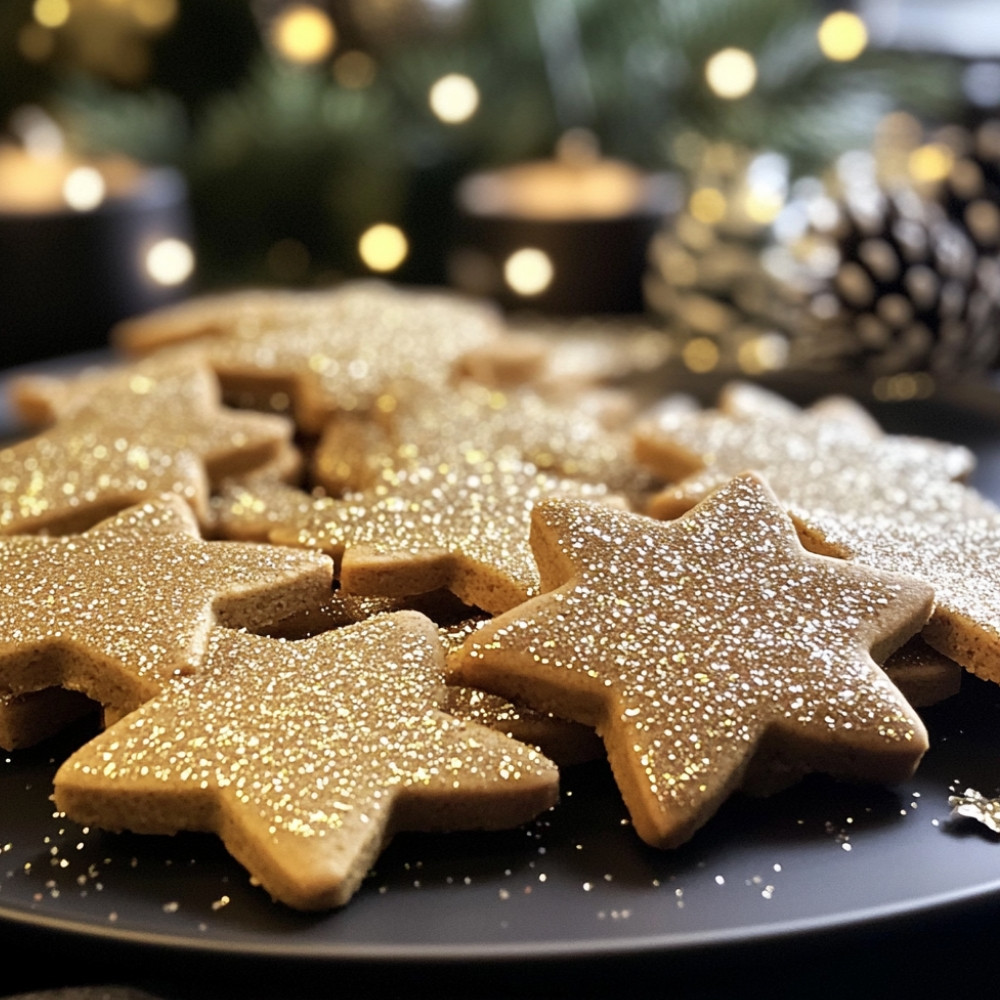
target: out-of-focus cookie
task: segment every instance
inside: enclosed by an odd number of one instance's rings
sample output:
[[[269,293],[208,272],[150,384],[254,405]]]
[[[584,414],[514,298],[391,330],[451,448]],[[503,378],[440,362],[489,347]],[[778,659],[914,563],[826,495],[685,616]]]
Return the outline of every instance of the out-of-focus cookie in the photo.
[[[171,677],[199,670],[211,626],[258,627],[327,600],[332,584],[332,563],[317,552],[235,542],[203,541],[189,507],[180,498],[169,496],[128,509],[77,536],[13,536],[0,539],[0,554],[5,572],[0,587],[0,691],[14,695],[58,686],[81,692],[106,707],[125,713],[157,694]]]
[[[1000,508],[961,480],[969,466],[961,447],[900,435],[876,435],[804,410],[795,421],[730,415],[717,409],[691,414],[667,414],[637,430],[637,445],[644,459],[666,477],[671,467],[679,480],[653,497],[647,510],[655,517],[671,518],[690,508],[729,476],[748,468],[763,475],[793,518],[806,548],[921,579],[934,588],[936,609],[921,635],[939,653],[986,679],[1000,682]]]
[[[79,531],[122,508],[169,491],[186,498],[204,526],[210,518],[208,499],[212,485],[280,459],[292,445],[293,425],[280,415],[232,411],[220,405],[218,384],[211,372],[196,363],[154,372],[141,371],[117,374],[101,390],[44,431],[0,450],[0,534]]]
[[[303,292],[299,298],[281,295],[279,305],[253,324],[244,318],[228,333],[201,338],[198,342],[221,383],[225,399],[245,407],[288,409],[303,432],[317,435],[330,417],[345,413],[370,413],[378,409],[394,382],[406,379],[444,390],[461,370],[463,358],[474,351],[482,368],[491,352],[502,359],[506,327],[496,307],[446,291],[430,289],[406,289],[376,279],[346,283],[326,292]],[[135,345],[133,336],[118,336],[126,350]]]
[[[845,416],[841,401],[822,401],[804,410],[772,397],[765,406],[764,390],[754,390],[754,405],[749,405],[749,389],[732,387],[715,409],[694,410],[669,405],[636,422],[632,430],[636,457],[671,485],[653,500],[651,510],[655,516],[671,516],[671,510],[680,512],[742,470],[755,469],[765,474],[771,487],[784,499],[784,481],[796,482],[800,490],[808,488],[820,503],[843,470],[855,470],[855,482],[870,482],[871,496],[900,489],[900,478],[912,477],[918,490],[924,479],[952,481],[965,478],[974,466],[974,455],[965,447],[921,437],[878,433],[869,421]]]
[[[494,614],[510,608],[537,592],[538,572],[528,541],[531,507],[543,498],[557,495],[589,498],[595,502],[622,503],[602,487],[548,475],[514,458],[475,452],[441,458],[439,462],[418,462],[387,473],[375,486],[344,499],[316,496],[276,483],[224,489],[214,507],[217,531],[229,538],[259,540],[319,550],[333,556],[342,590],[350,593],[397,597],[448,589],[466,604]]]
[[[493,730],[457,719],[441,710],[444,654],[432,621],[414,612],[399,612],[295,643],[223,630],[213,631],[203,672],[146,705],[74,753],[59,769],[54,782],[55,806],[79,823],[142,833],[169,834],[184,830],[214,832],[270,896],[300,910],[317,910],[344,905],[360,886],[374,861],[395,833],[406,830],[496,829],[517,826],[553,805],[558,795],[558,770],[536,751]]]
[[[652,846],[669,847],[685,842],[749,776],[779,775],[781,786],[807,771],[825,772],[847,781],[896,783],[910,777],[926,749],[927,735],[919,716],[876,664],[921,628],[934,603],[931,589],[918,581],[806,552],[799,543],[792,523],[769,489],[756,476],[739,476],[680,519],[669,523],[605,506],[560,499],[540,503],[533,512],[532,543],[540,567],[542,594],[479,628],[451,658],[450,678],[597,728],[638,835]]]
[[[434,462],[441,456],[481,452],[494,457],[506,455],[558,476],[604,486],[615,492],[638,497],[650,491],[658,481],[632,457],[630,425],[608,427],[603,418],[604,394],[581,393],[570,401],[555,401],[525,386],[501,390],[472,382],[461,382],[446,394],[430,392],[418,385],[400,386],[393,392],[394,406],[380,414],[378,420],[331,420],[319,441],[312,460],[313,480],[331,495],[371,487],[384,473],[418,461]]]
[[[109,333],[110,342],[117,352],[128,357],[142,357],[163,349],[207,338],[225,337],[244,332],[251,334],[272,325],[291,321],[292,317],[315,313],[332,293],[256,287],[239,287],[216,292],[205,293],[122,319],[112,326]]]

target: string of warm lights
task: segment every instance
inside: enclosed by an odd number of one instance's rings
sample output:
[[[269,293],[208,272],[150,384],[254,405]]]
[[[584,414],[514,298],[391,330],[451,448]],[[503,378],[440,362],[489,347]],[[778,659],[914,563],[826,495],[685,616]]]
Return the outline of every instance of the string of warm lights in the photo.
[[[264,52],[278,70],[273,79],[302,78],[332,90],[331,102],[378,91],[406,44],[380,47],[378,38],[357,32],[360,22],[381,18],[382,31],[403,31],[387,10],[405,17],[429,18],[430,7],[465,8],[464,0],[415,0],[407,5],[385,3],[369,14],[360,0],[248,0],[247,9],[258,27]],[[18,51],[27,62],[43,65],[71,52],[76,64],[127,84],[140,84],[150,65],[150,46],[177,26],[185,12],[178,0],[35,0],[17,38]],[[446,45],[434,50],[440,61],[432,75],[400,75],[392,84],[409,83],[408,106],[428,112],[428,122],[439,125],[443,148],[456,149],[495,112],[497,81],[480,49],[478,62],[456,45],[452,57]],[[385,198],[380,209],[375,198],[350,217],[350,228],[337,236],[337,246],[349,248],[360,268],[383,275],[396,272],[424,253],[423,238],[397,198]],[[717,106],[741,113],[742,102],[772,85],[763,53],[753,51],[753,39],[740,40],[740,45],[721,45],[689,69],[704,95],[705,88]],[[526,300],[536,299],[557,282],[566,263],[555,258],[544,246],[526,242],[507,253],[499,268],[505,290]],[[837,64],[859,59],[870,43],[863,19],[849,10],[836,10],[816,21],[813,56]],[[304,277],[313,265],[314,247],[295,231],[270,233],[260,255],[263,271],[280,280]],[[770,224],[781,214],[787,195],[787,179],[761,167],[740,194],[739,213],[751,224]],[[77,211],[93,211],[109,197],[101,173],[82,165],[62,192],[61,201]],[[694,218],[710,226],[733,214],[732,194],[702,183],[689,192],[687,208]],[[912,173],[931,177],[949,169],[947,148],[930,145],[912,152]],[[197,265],[192,248],[185,254],[176,246],[157,255],[159,275],[192,273]],[[545,78],[551,83],[554,56],[540,36]],[[578,46],[576,68],[585,72],[582,49]],[[538,22],[541,4],[526,4]],[[585,15],[566,5],[573,18]]]

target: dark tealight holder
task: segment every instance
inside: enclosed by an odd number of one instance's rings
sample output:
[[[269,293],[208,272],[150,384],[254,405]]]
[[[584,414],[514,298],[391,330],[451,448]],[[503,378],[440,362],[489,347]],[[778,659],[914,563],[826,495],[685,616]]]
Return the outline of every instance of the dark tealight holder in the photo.
[[[0,368],[105,347],[110,327],[117,321],[175,301],[185,294],[191,276],[183,276],[183,269],[158,276],[150,251],[180,251],[192,247],[192,229],[186,186],[181,175],[171,168],[141,169],[126,191],[110,193],[92,209],[78,210],[62,206],[30,211],[0,210]]]
[[[611,160],[571,167],[556,161],[541,161],[468,178],[457,190],[456,238],[449,259],[449,281],[462,292],[495,300],[506,311],[528,311],[555,316],[640,313],[644,311],[643,277],[648,267],[648,247],[653,236],[676,209],[678,188],[670,176],[645,174]]]

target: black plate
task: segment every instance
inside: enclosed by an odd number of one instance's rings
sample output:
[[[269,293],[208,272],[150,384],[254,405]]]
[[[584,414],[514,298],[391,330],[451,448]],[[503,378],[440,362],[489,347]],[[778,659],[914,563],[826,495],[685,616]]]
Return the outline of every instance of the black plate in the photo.
[[[846,787],[817,776],[769,800],[733,799],[688,845],[672,852],[649,850],[635,837],[604,763],[566,769],[561,804],[524,829],[501,833],[398,837],[354,900],[340,912],[301,915],[271,902],[211,836],[146,837],[87,831],[53,814],[49,797],[54,769],[86,732],[71,733],[50,745],[5,756],[0,767],[0,913],[7,931],[43,931],[80,947],[112,947],[164,970],[176,959],[224,958],[232,969],[272,962],[333,974],[341,969],[412,964],[425,969],[463,963],[482,970],[541,960],[614,960],[647,956],[702,956],[864,926],[888,926],[915,915],[960,909],[993,898],[1000,888],[1000,839],[978,823],[951,820],[948,796],[971,786],[990,796],[1000,789],[1000,688],[968,677],[959,696],[923,712],[933,744],[915,778],[896,789]],[[1000,427],[992,416],[950,409],[947,418],[925,406],[881,415],[895,429],[935,430],[972,441],[983,461],[976,482],[997,497]]]

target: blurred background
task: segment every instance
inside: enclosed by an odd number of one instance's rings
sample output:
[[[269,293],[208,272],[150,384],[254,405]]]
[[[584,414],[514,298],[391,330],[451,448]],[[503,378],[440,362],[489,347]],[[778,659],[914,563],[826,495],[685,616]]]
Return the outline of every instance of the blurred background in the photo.
[[[749,374],[799,368],[867,373],[884,397],[926,395],[941,376],[992,371],[1000,351],[1000,13],[990,0],[461,0],[4,0],[0,5],[0,361],[4,366],[101,345],[115,320],[197,293],[243,286],[323,287],[366,275],[494,297],[508,311],[548,317],[630,316],[666,331],[691,372],[735,369]]]

